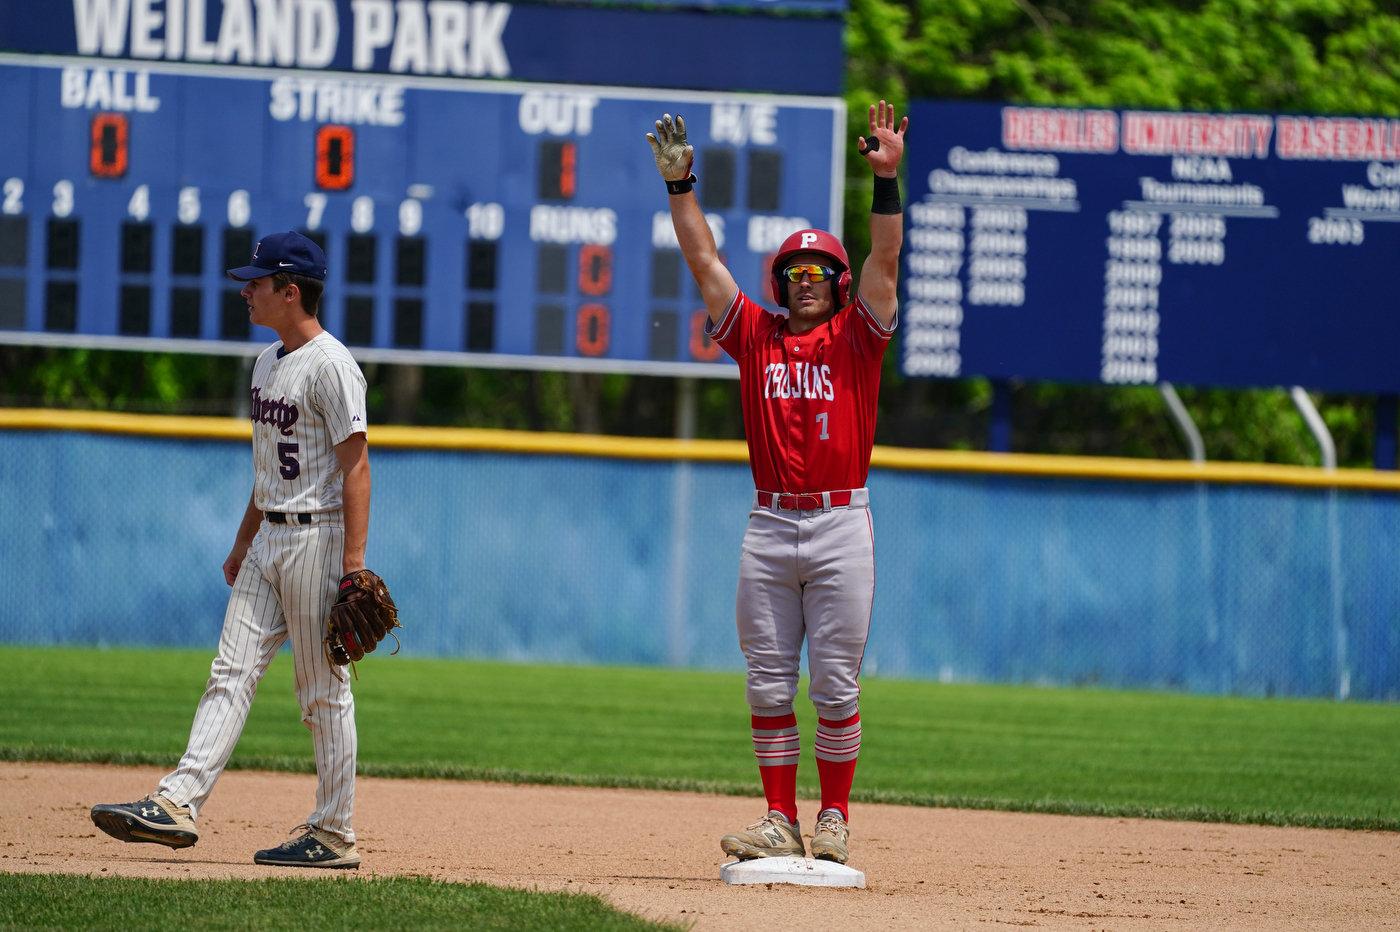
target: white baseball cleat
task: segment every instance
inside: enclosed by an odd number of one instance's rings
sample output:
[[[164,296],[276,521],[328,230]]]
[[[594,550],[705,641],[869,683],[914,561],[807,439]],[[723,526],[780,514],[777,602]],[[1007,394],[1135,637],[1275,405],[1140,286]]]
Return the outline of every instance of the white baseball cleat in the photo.
[[[820,814],[811,846],[813,858],[845,864],[849,856],[848,846],[849,836],[849,828],[846,821],[836,809],[827,809]]]
[[[790,823],[782,813],[771,809],[763,819],[748,826],[746,830],[725,835],[721,840],[721,846],[725,853],[743,860],[768,857],[804,857],[806,853],[799,826],[795,823]]]

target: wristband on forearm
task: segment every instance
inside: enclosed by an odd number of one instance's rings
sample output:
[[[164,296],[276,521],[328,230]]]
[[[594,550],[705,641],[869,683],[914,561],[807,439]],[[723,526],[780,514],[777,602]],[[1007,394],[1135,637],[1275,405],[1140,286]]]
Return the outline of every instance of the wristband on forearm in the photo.
[[[888,178],[875,174],[874,181],[871,212],[875,214],[895,215],[902,213],[902,208],[897,178]]]
[[[698,180],[694,173],[690,173],[687,178],[673,181],[666,181],[667,190],[670,195],[680,195],[691,191],[694,185]]]

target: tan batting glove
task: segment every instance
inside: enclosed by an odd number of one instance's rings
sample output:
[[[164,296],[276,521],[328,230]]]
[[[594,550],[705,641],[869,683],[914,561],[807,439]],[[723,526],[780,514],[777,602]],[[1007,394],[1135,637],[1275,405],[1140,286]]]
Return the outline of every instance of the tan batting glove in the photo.
[[[693,146],[687,145],[685,123],[678,114],[673,123],[670,114],[663,114],[663,120],[655,122],[655,134],[651,133],[645,134],[652,148],[659,172],[667,182],[680,181],[689,178],[694,158]]]

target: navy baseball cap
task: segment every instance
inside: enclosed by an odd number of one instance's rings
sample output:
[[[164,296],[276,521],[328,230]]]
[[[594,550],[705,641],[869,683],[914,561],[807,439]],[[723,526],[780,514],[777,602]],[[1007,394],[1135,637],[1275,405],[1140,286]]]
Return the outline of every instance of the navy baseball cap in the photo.
[[[227,274],[235,280],[248,281],[280,272],[290,272],[321,280],[326,279],[327,265],[323,250],[309,238],[297,232],[291,231],[267,235],[260,240],[254,250],[252,264],[239,268],[228,270]]]

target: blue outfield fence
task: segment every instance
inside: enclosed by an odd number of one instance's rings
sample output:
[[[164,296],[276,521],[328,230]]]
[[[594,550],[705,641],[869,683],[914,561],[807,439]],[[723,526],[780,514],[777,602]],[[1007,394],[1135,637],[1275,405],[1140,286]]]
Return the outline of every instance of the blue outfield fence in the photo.
[[[1400,496],[1390,492],[1256,485],[1051,478],[875,469],[869,481],[876,534],[877,586],[866,674],[961,681],[1099,685],[1229,694],[1400,699],[1400,573],[1396,562]],[[369,564],[389,581],[405,620],[404,651],[409,655],[741,669],[732,613],[738,558],[753,485],[745,464],[375,447]],[[251,455],[247,443],[43,430],[0,430],[0,562],[9,570],[9,596],[0,607],[0,640],[7,643],[215,647],[228,594],[220,572],[251,490]]]

